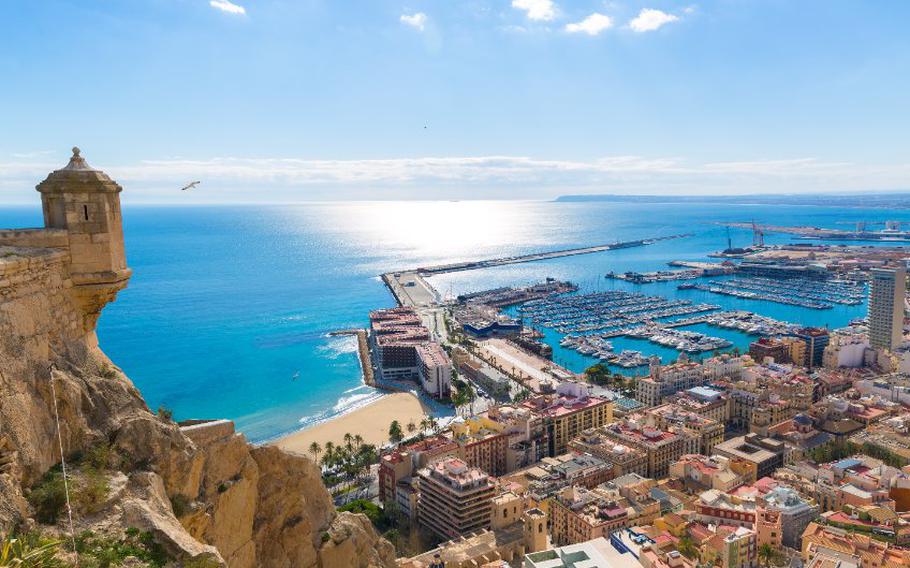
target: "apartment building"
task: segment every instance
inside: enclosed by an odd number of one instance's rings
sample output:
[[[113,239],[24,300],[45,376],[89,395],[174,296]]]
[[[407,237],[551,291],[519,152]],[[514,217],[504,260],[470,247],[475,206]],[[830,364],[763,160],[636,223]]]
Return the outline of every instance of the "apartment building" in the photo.
[[[642,452],[647,456],[648,466],[645,475],[652,478],[658,478],[666,476],[670,465],[685,454],[698,453],[699,440],[682,429],[674,426],[670,427],[658,427],[645,415],[640,413],[631,416],[622,421],[611,424],[601,430],[603,435],[619,444],[629,447],[636,451]]]
[[[444,539],[450,539],[482,529],[490,527],[493,502],[496,493],[496,485],[491,477],[479,469],[470,467],[462,458],[449,458],[432,464],[418,472],[419,482],[418,523]]]
[[[613,421],[613,404],[610,400],[590,394],[590,386],[581,383],[563,382],[557,388],[554,394],[539,395],[523,402],[522,406],[541,419],[546,435],[547,455],[554,456],[566,453],[570,442],[586,430],[603,426]]]

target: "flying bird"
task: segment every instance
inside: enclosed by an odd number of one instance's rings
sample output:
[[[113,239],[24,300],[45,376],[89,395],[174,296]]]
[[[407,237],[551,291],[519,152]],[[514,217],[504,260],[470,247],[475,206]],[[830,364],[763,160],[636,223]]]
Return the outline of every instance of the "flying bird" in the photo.
[[[184,191],[195,188],[197,185],[201,183],[201,181],[194,181],[181,188],[181,191]]]

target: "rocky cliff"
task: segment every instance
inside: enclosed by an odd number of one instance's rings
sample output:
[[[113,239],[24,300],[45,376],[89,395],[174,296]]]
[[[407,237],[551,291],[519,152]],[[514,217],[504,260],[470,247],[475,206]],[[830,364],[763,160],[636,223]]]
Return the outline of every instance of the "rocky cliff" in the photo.
[[[60,462],[60,444],[70,464],[70,483],[76,504],[73,520],[77,531],[114,532],[129,527],[143,531],[179,566],[282,567],[393,566],[394,548],[377,535],[365,516],[336,512],[315,464],[304,457],[290,455],[271,447],[253,447],[226,421],[202,422],[181,426],[150,412],[137,389],[97,346],[94,326],[101,309],[126,284],[129,274],[122,257],[119,226],[119,192],[94,185],[95,180],[113,183],[103,174],[79,161],[51,174],[41,186],[47,228],[0,232],[0,533],[35,526],[37,500],[29,498],[30,489],[46,480]],[[46,529],[64,534],[69,527],[62,516]]]

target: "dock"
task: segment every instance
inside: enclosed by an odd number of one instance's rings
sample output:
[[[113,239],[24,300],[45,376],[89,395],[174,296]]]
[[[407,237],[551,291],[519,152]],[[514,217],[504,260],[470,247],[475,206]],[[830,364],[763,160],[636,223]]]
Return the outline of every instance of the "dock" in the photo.
[[[374,387],[381,386],[376,384],[369,348],[367,334],[367,330],[359,328],[354,329],[347,329],[330,332],[329,335],[336,336],[343,336],[356,335],[358,342],[358,352],[363,374],[365,384]]]
[[[425,277],[455,272],[475,270],[514,264],[526,263],[579,255],[583,255],[648,245],[669,240],[690,237],[690,233],[583,247],[572,248],[514,256],[422,267],[386,273],[380,276],[399,305],[413,307],[428,307],[441,304],[441,296],[427,281]]]
[[[515,264],[540,261],[571,256],[581,255],[649,245],[659,242],[693,236],[691,233],[687,233],[654,238],[620,242],[584,247],[564,249],[553,251],[475,261],[471,261],[424,267],[419,267],[413,271],[421,275],[426,276]]]

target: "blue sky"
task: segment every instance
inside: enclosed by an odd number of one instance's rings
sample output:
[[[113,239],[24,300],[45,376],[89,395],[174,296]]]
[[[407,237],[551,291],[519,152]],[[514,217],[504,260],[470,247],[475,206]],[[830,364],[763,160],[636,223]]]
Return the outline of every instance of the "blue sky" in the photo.
[[[92,164],[109,172],[129,190],[124,198],[135,201],[291,201],[315,199],[547,198],[566,193],[722,193],[910,190],[910,2],[727,0],[695,2],[646,1],[472,0],[461,1],[177,0],[8,0],[0,23],[0,202],[31,202],[33,187],[51,168],[62,166],[75,143]],[[173,191],[193,178],[204,181],[191,197]]]

